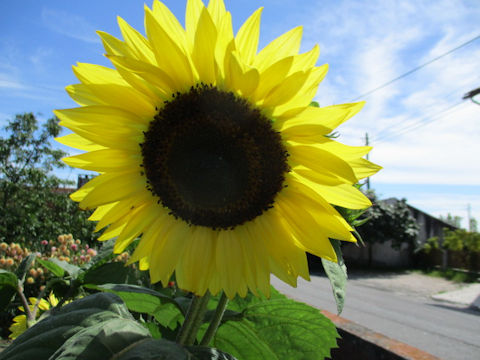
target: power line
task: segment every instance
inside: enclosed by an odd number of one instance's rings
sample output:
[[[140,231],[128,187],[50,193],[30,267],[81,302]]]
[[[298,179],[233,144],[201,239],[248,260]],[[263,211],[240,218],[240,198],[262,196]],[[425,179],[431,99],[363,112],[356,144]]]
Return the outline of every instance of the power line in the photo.
[[[384,126],[380,129],[376,133],[373,137],[373,139],[382,137],[387,136],[391,133],[396,131],[401,130],[406,126],[409,126],[413,124],[404,124],[394,123],[396,124]],[[441,95],[444,101],[448,101],[451,96],[455,94],[455,99],[459,98],[457,93],[465,91],[465,85],[460,86],[452,90],[445,94]],[[433,108],[438,104],[434,103],[435,104],[429,104],[425,107],[422,108],[424,114],[428,110]],[[477,82],[480,76],[475,76],[471,82]],[[425,119],[425,114],[421,117]],[[429,114],[426,115],[429,116]]]
[[[362,94],[351,100],[352,102],[357,100],[362,99],[379,90],[384,88],[393,83],[415,72],[436,61],[471,43],[480,38],[480,35],[477,36],[446,52],[424,63],[389,81],[367,92]]]
[[[438,112],[431,116],[425,117],[414,123],[410,124],[405,127],[400,129],[393,133],[387,134],[376,139],[375,138],[375,143],[383,142],[387,139],[395,136],[399,136],[411,131],[419,128],[441,118],[444,114],[457,107],[463,104],[465,104],[463,100],[442,110]],[[427,121],[424,120],[427,119]]]

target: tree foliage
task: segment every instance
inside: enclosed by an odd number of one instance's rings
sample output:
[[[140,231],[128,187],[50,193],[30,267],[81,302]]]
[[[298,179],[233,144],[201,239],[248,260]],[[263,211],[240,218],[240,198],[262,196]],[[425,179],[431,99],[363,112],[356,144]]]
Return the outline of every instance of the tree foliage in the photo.
[[[4,129],[4,137],[0,137],[0,240],[8,243],[17,242],[27,245],[34,250],[38,248],[39,242],[53,238],[62,233],[74,233],[76,237],[89,241],[92,236],[93,225],[86,221],[87,213],[79,211],[77,206],[60,187],[73,184],[61,179],[50,173],[55,169],[66,166],[59,160],[67,154],[52,147],[50,141],[59,134],[60,130],[58,119],[52,118],[46,121],[41,127],[33,113],[23,113],[15,116],[14,120],[9,120]]]
[[[363,214],[360,219],[370,219],[361,226],[356,229],[366,243],[381,243],[391,240],[393,248],[399,249],[402,244],[408,244],[415,248],[418,244],[416,243],[419,228],[415,220],[411,214],[406,203],[406,199],[404,199],[388,203],[384,201],[379,200],[373,192],[367,194],[371,200],[373,205]]]

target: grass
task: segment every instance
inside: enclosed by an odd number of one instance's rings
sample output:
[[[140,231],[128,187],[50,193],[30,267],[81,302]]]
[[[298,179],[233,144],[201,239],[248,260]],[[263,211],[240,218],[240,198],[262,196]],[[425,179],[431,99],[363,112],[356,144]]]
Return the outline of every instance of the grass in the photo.
[[[443,278],[457,283],[474,283],[479,281],[480,274],[449,268],[445,270],[435,269],[426,269],[416,270],[414,271],[426,275],[439,278]]]

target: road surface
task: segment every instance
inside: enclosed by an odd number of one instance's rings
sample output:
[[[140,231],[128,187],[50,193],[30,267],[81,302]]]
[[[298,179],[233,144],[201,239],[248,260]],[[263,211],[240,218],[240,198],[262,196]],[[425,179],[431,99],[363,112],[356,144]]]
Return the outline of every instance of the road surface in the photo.
[[[418,290],[424,287],[430,289],[430,283],[435,280],[427,276],[412,275],[412,280],[418,283],[412,283],[407,276],[402,279],[405,284],[400,287],[391,286],[396,283],[394,277],[380,281],[376,281],[368,276],[354,276],[347,284],[347,294],[345,307],[341,316],[377,332],[415,347],[446,360],[480,360],[480,311],[469,309],[463,306],[438,302],[425,295],[424,291],[413,291],[414,284]],[[272,276],[272,284],[280,291],[290,297],[336,314],[336,307],[328,279],[322,276],[312,276],[311,282],[307,282],[301,279],[296,290]]]

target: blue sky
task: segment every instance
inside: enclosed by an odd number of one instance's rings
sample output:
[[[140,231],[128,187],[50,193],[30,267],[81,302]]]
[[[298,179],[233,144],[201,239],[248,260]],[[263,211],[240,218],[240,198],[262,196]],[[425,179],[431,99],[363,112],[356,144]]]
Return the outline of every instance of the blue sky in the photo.
[[[462,94],[480,86],[480,38],[470,44],[379,91],[361,99],[368,102],[361,113],[339,128],[341,142],[362,146],[367,131],[374,148],[370,158],[385,168],[371,179],[372,186],[383,197],[406,197],[411,204],[435,215],[450,213],[467,218],[466,208],[470,203],[473,216],[480,218],[480,106],[461,100]],[[260,47],[297,25],[304,25],[303,51],[308,50],[316,43],[320,44],[321,52],[318,64],[329,63],[329,73],[319,89],[316,99],[322,106],[348,102],[376,87],[480,35],[480,8],[477,0],[419,0],[322,1],[305,0],[225,1],[227,9],[233,13],[234,30],[238,28],[254,10],[263,5]],[[109,65],[95,30],[102,30],[120,37],[115,16],[120,16],[143,33],[143,1],[136,0],[68,1],[2,0],[0,4],[0,126],[17,113],[34,111],[42,120],[52,117],[52,109],[76,106],[65,93],[64,87],[76,82],[70,67],[77,62],[84,62]],[[183,23],[185,2],[179,0],[163,1]],[[77,171],[66,170],[61,176],[76,178]]]

